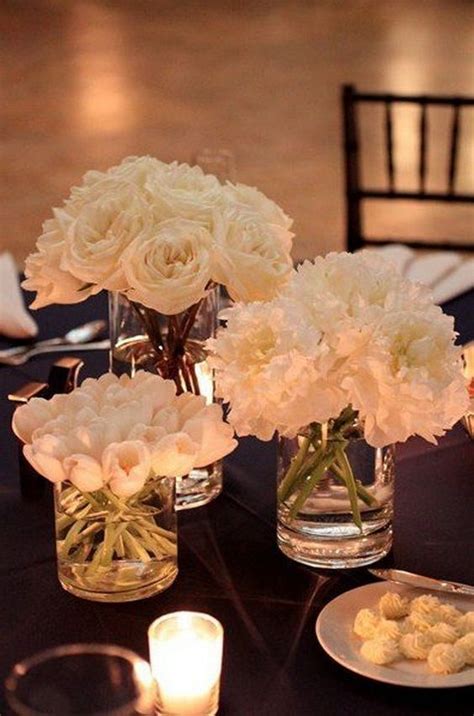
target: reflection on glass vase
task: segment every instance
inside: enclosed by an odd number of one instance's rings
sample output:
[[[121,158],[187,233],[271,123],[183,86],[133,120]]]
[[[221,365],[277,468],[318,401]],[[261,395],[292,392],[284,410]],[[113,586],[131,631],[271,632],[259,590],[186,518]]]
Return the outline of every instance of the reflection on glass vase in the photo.
[[[175,499],[175,478],[156,478],[148,480],[140,492],[127,498],[119,497],[106,487],[92,492],[82,492],[68,482],[55,484],[55,510],[56,544],[59,580],[64,588],[75,595],[89,600],[105,602],[120,602],[137,600],[160,593],[173,582],[177,574],[177,523],[174,503]]]
[[[109,293],[109,314],[111,349],[111,370],[118,375],[125,373],[132,375],[138,370],[146,370],[175,381],[178,394],[187,391],[204,397],[209,405],[214,401],[214,386],[213,373],[206,361],[205,340],[215,335],[218,323],[219,299],[219,286],[210,290],[204,299],[180,314],[165,315],[142,305],[128,300],[126,296],[119,293]],[[206,504],[220,494],[222,487],[222,460],[206,467],[195,469],[188,475],[176,480],[176,509],[185,509]]]
[[[278,469],[278,545],[285,555],[306,565],[323,568],[346,568],[367,565],[379,560],[389,552],[392,542],[393,489],[394,477],[394,446],[390,445],[383,448],[374,448],[366,442],[355,412],[348,408],[336,419],[324,424],[313,423],[301,430],[294,439],[280,437]]]

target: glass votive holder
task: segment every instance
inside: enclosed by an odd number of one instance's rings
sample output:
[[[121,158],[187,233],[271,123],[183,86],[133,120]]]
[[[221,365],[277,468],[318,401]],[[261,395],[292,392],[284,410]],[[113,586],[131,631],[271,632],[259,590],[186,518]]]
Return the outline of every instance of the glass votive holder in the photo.
[[[19,716],[121,716],[151,716],[154,712],[156,692],[149,664],[131,651],[114,645],[86,644],[75,644],[58,647],[41,652],[15,665],[5,683],[6,698],[13,713]]]
[[[217,713],[219,702],[219,693],[223,646],[223,627],[219,621],[207,614],[185,611],[164,615],[153,622],[148,630],[151,666],[157,689],[157,713],[161,716],[212,716]]]

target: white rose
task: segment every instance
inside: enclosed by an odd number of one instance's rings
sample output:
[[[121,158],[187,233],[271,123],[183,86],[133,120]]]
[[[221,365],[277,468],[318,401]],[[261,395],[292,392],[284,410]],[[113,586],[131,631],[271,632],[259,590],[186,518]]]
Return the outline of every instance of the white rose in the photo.
[[[150,473],[151,463],[150,453],[146,445],[140,441],[125,441],[121,443],[113,443],[105,448],[102,458],[102,464],[105,478],[114,494],[120,497],[128,497],[140,491],[143,487]]]
[[[242,302],[266,301],[272,299],[286,282],[292,268],[291,258],[281,239],[280,228],[263,223],[256,214],[232,211],[226,211],[223,215],[215,214],[215,232],[216,236],[215,259],[212,278],[217,282],[225,285],[232,299]]]
[[[249,208],[260,215],[266,222],[277,225],[288,231],[293,226],[293,220],[273,201],[255,187],[251,187],[241,183],[233,184],[229,181],[223,189],[223,193],[226,199],[231,203],[240,204]]]
[[[38,294],[29,308],[38,309],[54,303],[65,304],[79,303],[98,291],[92,287],[84,289],[85,282],[72,274],[61,266],[65,249],[64,234],[57,217],[44,222],[44,232],[37,242],[38,251],[29,255],[26,260],[25,269],[25,279],[22,283],[22,287],[29,291],[34,291]]]
[[[123,290],[127,286],[120,261],[120,257],[129,244],[140,235],[152,222],[150,211],[134,187],[126,183],[118,183],[116,187],[95,202],[84,204],[78,215],[68,227],[64,255],[61,262],[61,268],[69,272],[85,283],[91,283],[108,290]]]
[[[184,218],[199,222],[207,227],[211,224],[213,209],[222,202],[222,187],[214,175],[205,175],[201,168],[197,166],[191,167],[187,164],[181,164],[174,162],[166,166],[163,173],[158,176],[150,177],[146,185],[147,192],[157,221],[161,221],[173,218]]]
[[[183,432],[180,432],[167,435],[152,447],[152,468],[155,475],[170,477],[181,477],[189,473],[194,466],[196,457],[200,448],[198,444],[192,440],[188,434]]]
[[[82,185],[71,189],[71,199],[75,201],[94,200],[109,191],[110,186],[119,181],[125,181],[145,190],[150,181],[163,177],[169,166],[155,158],[148,156],[137,157],[131,156],[123,159],[121,163],[110,168],[104,172],[94,170],[86,172],[82,180]]]
[[[129,286],[127,294],[130,299],[167,315],[178,314],[199,301],[206,295],[206,286],[211,278],[212,264],[212,238],[208,231],[198,223],[182,219],[172,219],[148,230],[145,240],[141,238],[131,244],[123,254],[121,263]]]
[[[104,477],[101,464],[91,456],[80,454],[75,454],[66,458],[63,463],[65,471],[68,476],[69,481],[80,490],[86,492],[95,491],[101,489],[104,485]]]

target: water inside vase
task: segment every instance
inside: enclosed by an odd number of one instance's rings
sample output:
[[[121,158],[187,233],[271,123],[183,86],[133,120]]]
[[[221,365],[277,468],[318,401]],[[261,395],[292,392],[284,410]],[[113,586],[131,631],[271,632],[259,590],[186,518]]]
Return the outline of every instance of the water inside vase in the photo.
[[[138,501],[110,506],[102,496],[102,491],[88,494],[81,493],[72,486],[57,490],[55,495],[56,513],[56,542],[59,578],[65,589],[79,596],[98,601],[125,601],[145,597],[163,590],[173,581],[177,573],[176,517],[173,509],[174,495],[170,478],[164,478],[168,485],[161,485],[155,490],[149,488],[144,503]]]

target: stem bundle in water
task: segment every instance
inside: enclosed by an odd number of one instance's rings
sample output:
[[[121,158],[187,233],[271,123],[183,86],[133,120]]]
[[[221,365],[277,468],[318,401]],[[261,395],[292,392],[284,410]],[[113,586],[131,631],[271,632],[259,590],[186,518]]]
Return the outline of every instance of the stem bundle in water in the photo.
[[[204,298],[179,315],[170,315],[166,317],[167,321],[166,333],[164,335],[156,311],[133,301],[129,301],[148,337],[151,345],[156,355],[156,372],[164,378],[174,380],[178,394],[185,392],[191,392],[197,395],[201,394],[200,388],[193,361],[187,350],[187,341],[205,299]],[[214,284],[209,284],[206,288],[212,288]]]
[[[150,479],[151,485],[147,484],[141,492],[127,499],[119,498],[106,488],[90,493],[82,493],[74,486],[62,488],[56,499],[56,528],[58,561],[63,564],[70,564],[72,569],[79,570],[83,584],[91,583],[98,574],[107,574],[112,564],[164,562],[177,558],[177,532],[157,524],[157,519],[162,517],[167,508],[174,515],[173,495],[160,494],[160,479]]]
[[[301,435],[297,436],[298,448],[278,488],[278,501],[287,505],[289,518],[295,519],[315,489],[323,484],[326,479],[333,478],[346,487],[354,522],[362,532],[362,524],[359,500],[371,508],[377,506],[377,500],[355,477],[346,449],[357,427],[357,413],[349,406],[335,419],[323,424],[312,423]]]

